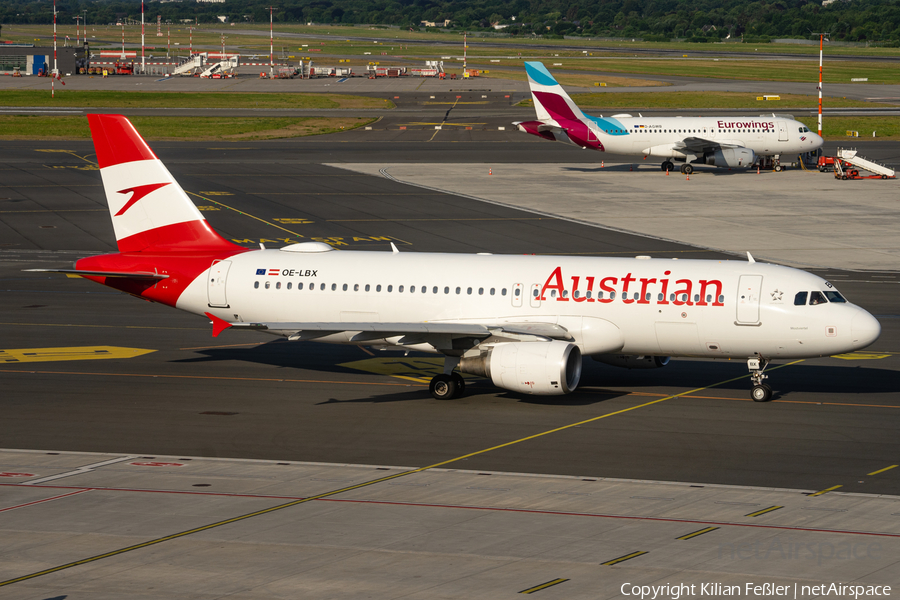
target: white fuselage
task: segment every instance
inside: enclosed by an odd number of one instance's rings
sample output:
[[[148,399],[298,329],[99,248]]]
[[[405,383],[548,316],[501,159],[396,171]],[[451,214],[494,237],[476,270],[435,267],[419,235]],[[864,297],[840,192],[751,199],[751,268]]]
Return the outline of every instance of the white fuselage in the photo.
[[[679,143],[688,138],[698,138],[726,146],[744,147],[761,156],[777,156],[811,152],[822,146],[823,139],[798,121],[775,116],[757,117],[631,117],[622,116],[608,118],[588,117],[588,124],[606,152],[621,154],[638,154],[668,158],[683,158],[692,154],[679,147]],[[573,142],[566,136],[557,136],[563,141]]]
[[[510,323],[548,323],[566,327],[584,354],[662,355],[667,356],[801,358],[846,352],[869,345],[881,331],[876,319],[857,306],[846,302],[794,305],[797,292],[835,291],[829,282],[803,271],[769,264],[730,261],[366,252],[340,251],[310,252],[284,250],[251,251],[230,257],[224,287],[209,288],[209,271],[193,281],[179,298],[177,307],[199,314],[208,313],[231,322],[407,323],[411,322],[497,324]],[[319,339],[326,342],[355,343],[351,330]],[[398,340],[385,338],[379,342],[391,346]]]

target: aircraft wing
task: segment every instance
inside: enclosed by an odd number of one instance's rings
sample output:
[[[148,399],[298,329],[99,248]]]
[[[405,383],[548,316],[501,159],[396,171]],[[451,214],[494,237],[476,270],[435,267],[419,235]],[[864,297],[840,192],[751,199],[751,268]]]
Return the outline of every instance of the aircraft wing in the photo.
[[[434,322],[389,323],[363,322],[273,322],[251,323],[228,322],[209,313],[205,314],[213,322],[213,336],[217,337],[222,331],[229,328],[276,332],[286,335],[290,340],[310,340],[344,332],[354,332],[353,340],[362,342],[399,336],[410,336],[410,341],[427,342],[430,337],[438,336],[486,338],[505,335],[513,336],[517,339],[525,338],[540,339],[560,339],[571,340],[568,330],[559,325],[547,323],[512,323],[478,324]]]
[[[722,148],[729,148],[742,147],[741,145],[728,142],[722,142],[696,137],[687,137],[674,144],[674,148],[680,150],[685,150],[695,154],[700,154]]]

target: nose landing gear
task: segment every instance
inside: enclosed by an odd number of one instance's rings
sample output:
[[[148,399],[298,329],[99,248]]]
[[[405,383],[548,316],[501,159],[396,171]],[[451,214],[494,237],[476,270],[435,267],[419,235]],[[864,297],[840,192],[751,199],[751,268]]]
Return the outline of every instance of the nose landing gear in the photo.
[[[750,378],[753,385],[751,389],[751,398],[756,402],[766,402],[770,400],[773,392],[771,386],[762,382],[769,377],[763,373],[770,361],[762,357],[748,359],[748,368],[750,372]]]

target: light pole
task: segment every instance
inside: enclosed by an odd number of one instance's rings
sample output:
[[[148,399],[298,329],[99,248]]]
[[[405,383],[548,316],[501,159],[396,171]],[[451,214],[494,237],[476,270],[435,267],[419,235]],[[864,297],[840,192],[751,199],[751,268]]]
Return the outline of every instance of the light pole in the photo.
[[[141,73],[145,75],[145,58],[144,54],[145,40],[144,5],[144,0],[141,0],[141,65]]]

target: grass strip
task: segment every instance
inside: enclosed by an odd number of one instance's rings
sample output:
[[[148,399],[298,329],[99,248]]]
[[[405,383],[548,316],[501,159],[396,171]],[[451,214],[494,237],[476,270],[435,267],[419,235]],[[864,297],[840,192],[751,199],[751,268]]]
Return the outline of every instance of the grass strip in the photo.
[[[290,138],[341,132],[357,128],[373,122],[376,118],[337,117],[275,118],[179,117],[134,116],[129,118],[144,138],[150,140],[245,141]],[[80,139],[91,138],[87,119],[83,117],[57,116],[0,116],[0,140]]]
[[[872,134],[874,130],[876,140],[900,140],[900,117],[890,116],[875,116],[857,117],[851,116],[849,117],[824,117],[823,122],[823,137],[828,141],[836,141],[845,142],[849,145],[853,144],[855,140],[865,138],[869,141],[873,139]],[[796,120],[803,123],[813,131],[817,131],[817,117],[801,117]],[[858,131],[859,138],[846,135],[848,131]]]
[[[389,109],[395,106],[392,102],[379,98],[334,94],[297,93],[176,92],[99,91],[95,90],[73,91],[57,89],[54,99],[44,90],[5,90],[0,93],[0,105],[7,106],[115,108],[257,108],[303,109]]]

